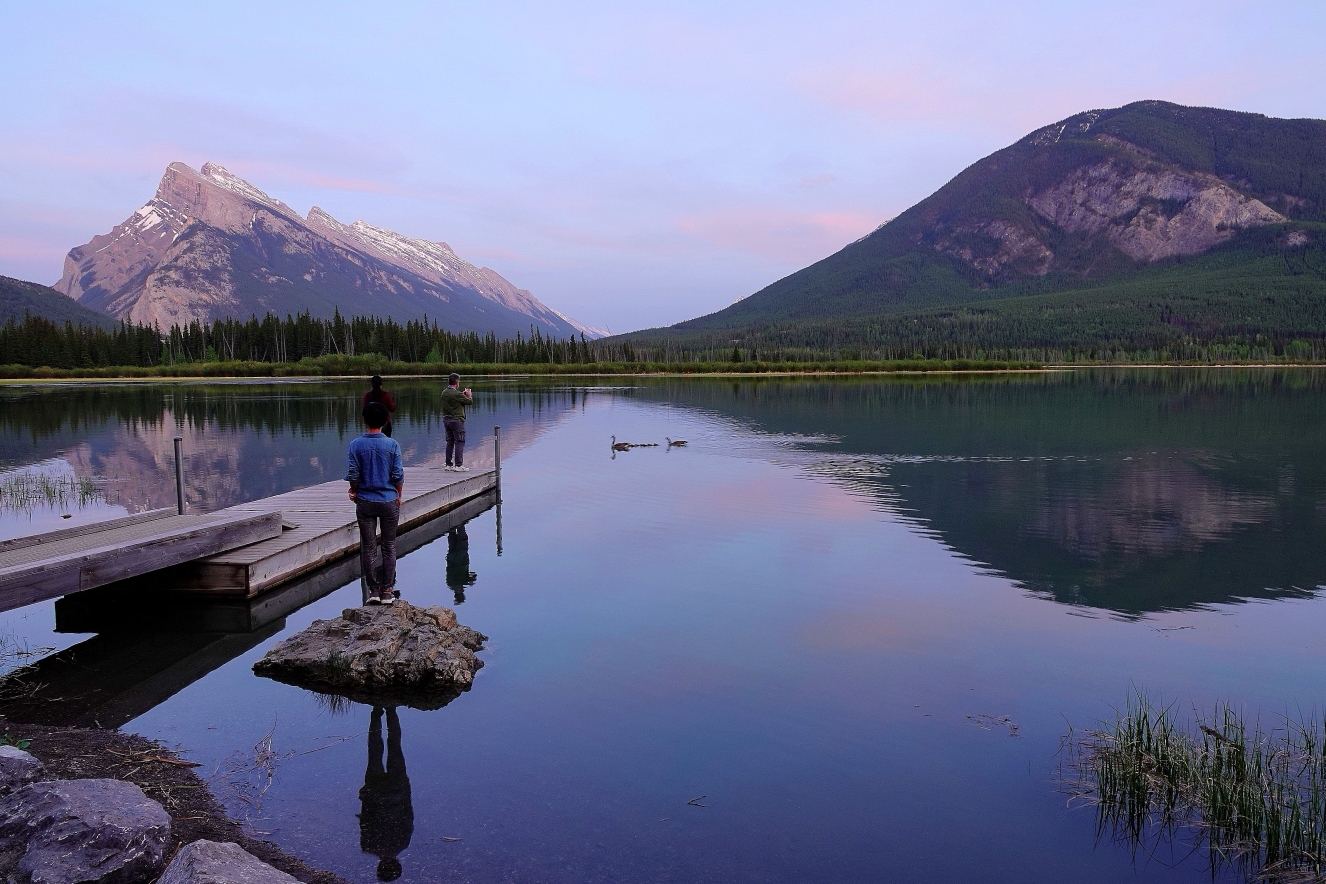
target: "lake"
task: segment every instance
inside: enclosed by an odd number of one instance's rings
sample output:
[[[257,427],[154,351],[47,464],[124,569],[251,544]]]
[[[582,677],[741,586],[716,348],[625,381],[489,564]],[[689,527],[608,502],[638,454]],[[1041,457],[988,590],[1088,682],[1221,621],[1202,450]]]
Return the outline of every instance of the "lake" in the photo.
[[[476,382],[469,436],[473,463],[491,462],[492,426],[502,426],[504,503],[417,537],[400,564],[400,589],[410,603],[446,605],[490,639],[474,688],[438,711],[399,710],[372,742],[373,711],[253,676],[251,666],[277,640],[360,601],[354,562],[306,584],[304,604],[215,633],[156,625],[159,611],[136,612],[97,635],[68,631],[52,602],[0,615],[8,649],[72,649],[80,661],[101,661],[107,701],[78,705],[91,688],[68,689],[68,714],[163,740],[197,761],[232,814],[288,851],[358,883],[378,880],[380,857],[361,851],[361,790],[392,809],[376,849],[399,860],[405,881],[1211,881],[1205,854],[1181,842],[1137,849],[1096,830],[1094,809],[1070,806],[1059,780],[1064,734],[1107,718],[1138,689],[1185,710],[1227,700],[1264,719],[1322,709],[1326,602],[1326,372],[1310,369],[1100,371],[887,379],[514,379]],[[171,436],[184,436],[187,502],[201,512],[341,477],[347,443],[358,431],[358,382],[11,385],[0,390],[2,537],[174,503]],[[389,382],[400,404],[395,430],[409,466],[439,462],[443,445],[437,381]],[[36,470],[67,491],[35,501],[13,490]],[[611,436],[627,442],[688,441],[613,454]],[[271,768],[253,766],[254,746],[270,739]]]

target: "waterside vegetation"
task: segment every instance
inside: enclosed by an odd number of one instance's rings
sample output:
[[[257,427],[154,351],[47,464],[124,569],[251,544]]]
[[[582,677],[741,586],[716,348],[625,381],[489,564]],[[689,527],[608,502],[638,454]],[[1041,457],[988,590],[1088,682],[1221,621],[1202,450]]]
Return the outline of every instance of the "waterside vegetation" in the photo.
[[[1097,833],[1153,855],[1164,845],[1205,850],[1213,874],[1222,868],[1235,867],[1252,880],[1283,882],[1319,881],[1326,864],[1326,736],[1320,719],[1286,719],[1267,731],[1226,702],[1218,704],[1209,718],[1195,711],[1190,721],[1182,722],[1172,706],[1161,706],[1139,691],[1113,720],[1083,734],[1070,734],[1066,741],[1067,760],[1066,789],[1075,798],[1095,806]]]

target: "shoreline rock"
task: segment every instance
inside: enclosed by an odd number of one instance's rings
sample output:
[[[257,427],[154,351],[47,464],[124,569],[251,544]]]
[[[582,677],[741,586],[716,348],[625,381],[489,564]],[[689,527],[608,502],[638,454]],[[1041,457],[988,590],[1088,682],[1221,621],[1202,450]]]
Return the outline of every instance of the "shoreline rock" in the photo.
[[[198,840],[180,849],[160,877],[157,884],[298,884],[297,879],[264,863],[233,842],[224,843],[205,840]]]
[[[339,618],[315,621],[308,628],[276,645],[252,667],[256,674],[286,683],[372,705],[403,705],[433,710],[449,702],[472,685],[475,673],[484,663],[474,653],[482,649],[487,637],[458,623],[453,610],[438,606],[423,609],[402,601],[392,605],[345,609]]]
[[[102,778],[34,782],[0,801],[0,872],[9,882],[52,884],[133,884],[151,878],[162,868],[171,835],[171,818],[159,803],[149,798],[138,785],[123,780]]]
[[[171,819],[170,843],[167,853],[200,840],[237,843],[246,853],[306,884],[349,884],[343,878],[329,871],[316,869],[272,843],[246,835],[238,822],[228,817],[208,784],[172,750],[140,735],[112,730],[53,726],[16,722],[11,719],[0,719],[0,729],[32,741],[27,751],[45,767],[44,777],[59,779],[111,778],[134,784],[163,807]]]

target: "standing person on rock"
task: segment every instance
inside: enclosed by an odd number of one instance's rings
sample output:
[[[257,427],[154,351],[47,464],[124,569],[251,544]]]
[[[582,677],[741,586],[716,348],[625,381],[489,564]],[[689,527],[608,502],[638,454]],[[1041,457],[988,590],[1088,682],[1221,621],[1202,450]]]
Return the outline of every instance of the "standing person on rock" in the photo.
[[[448,385],[442,394],[442,404],[443,422],[446,434],[446,470],[465,472],[470,470],[462,464],[465,441],[465,433],[466,407],[474,405],[471,389],[467,388],[462,391],[459,387],[460,376],[452,372],[448,379]]]
[[[371,389],[362,395],[362,405],[366,406],[374,402],[380,403],[386,407],[388,414],[388,418],[382,429],[382,433],[388,438],[392,438],[392,426],[391,415],[396,411],[396,405],[390,393],[382,389],[382,377],[375,375],[370,378]]]
[[[400,445],[380,431],[388,419],[387,407],[374,401],[362,409],[366,432],[350,442],[346,479],[349,483],[349,497],[355,504],[361,543],[360,555],[362,571],[369,584],[367,604],[393,604],[396,598],[396,535],[403,492],[403,466]],[[381,530],[382,566],[380,579],[375,567],[375,550],[379,525]]]

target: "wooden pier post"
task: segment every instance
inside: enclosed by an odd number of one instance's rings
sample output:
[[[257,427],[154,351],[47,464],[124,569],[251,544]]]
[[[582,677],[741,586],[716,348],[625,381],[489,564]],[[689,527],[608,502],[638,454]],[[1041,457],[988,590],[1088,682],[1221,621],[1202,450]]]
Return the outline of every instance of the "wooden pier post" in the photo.
[[[500,426],[494,426],[494,461],[495,483],[496,521],[496,533],[497,555],[501,556],[503,551],[502,530],[501,470],[500,463]]]
[[[174,445],[175,473],[177,496],[177,511],[179,515],[184,515],[185,509],[183,486],[182,449],[182,437],[177,435],[173,440]]]
[[[500,445],[500,426],[494,426],[494,458],[495,484],[499,506],[501,501],[501,468]]]

